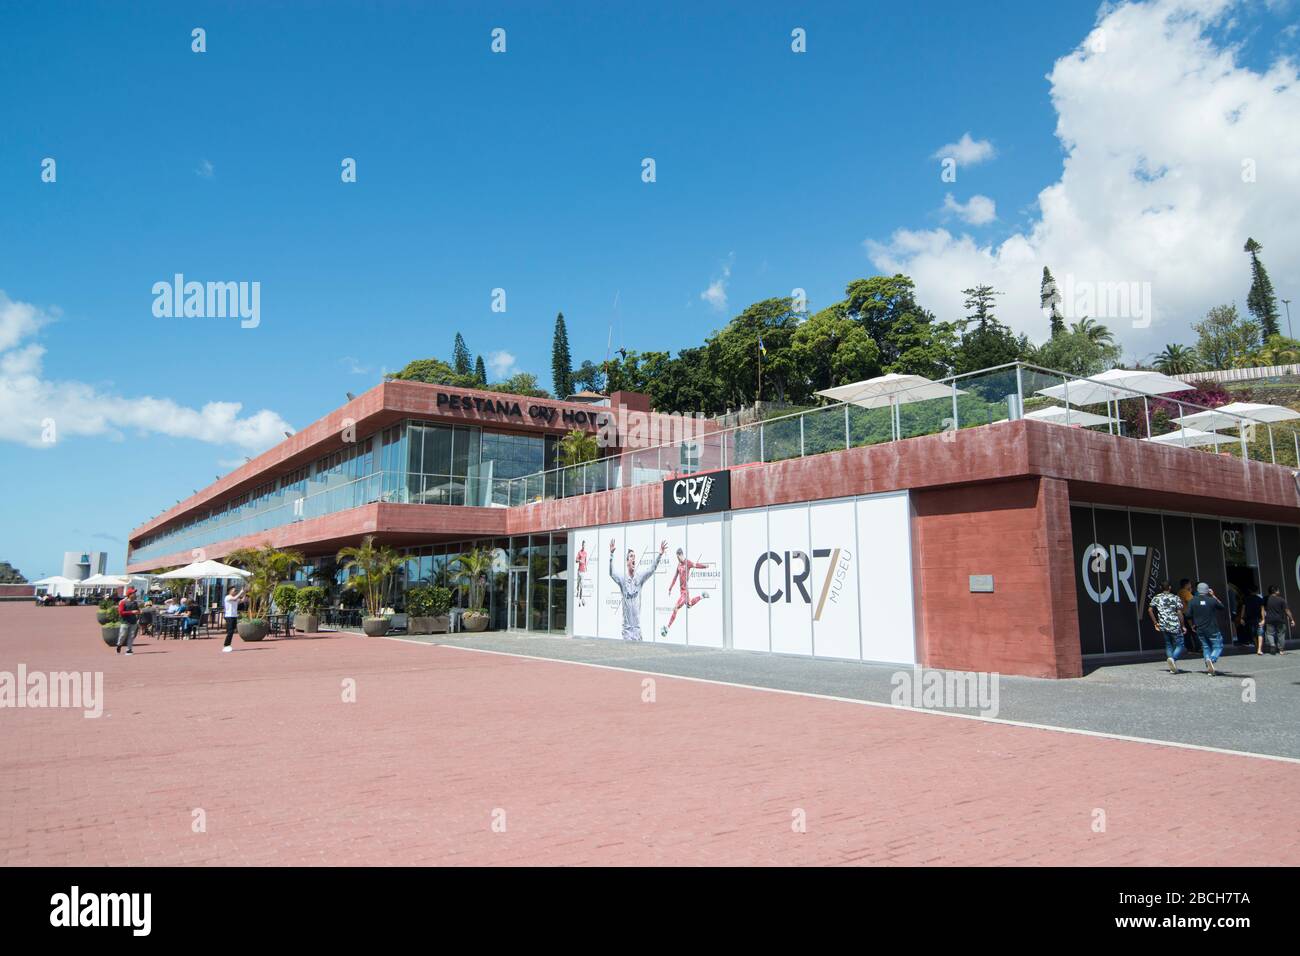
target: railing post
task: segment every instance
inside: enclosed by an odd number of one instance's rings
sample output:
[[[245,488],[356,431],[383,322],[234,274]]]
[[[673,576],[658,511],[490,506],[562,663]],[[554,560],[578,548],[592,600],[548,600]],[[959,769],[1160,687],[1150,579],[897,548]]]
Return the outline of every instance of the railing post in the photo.
[[[765,462],[764,428],[763,424],[760,420],[759,425],[760,449],[760,455],[759,459],[760,463]]]
[[[805,457],[805,443],[804,414],[801,413],[799,417],[800,433],[800,458]]]
[[[1019,419],[1023,417],[1023,396],[1022,367],[1018,362],[1015,367],[1017,392],[1017,406],[1015,418]]]
[[[844,425],[845,449],[847,450],[851,447],[850,432],[849,403],[845,403],[844,408]]]
[[[1241,448],[1242,460],[1244,461],[1248,460],[1247,445],[1245,433],[1245,424],[1244,419],[1239,419],[1239,432]]]
[[[1147,396],[1144,393],[1143,397],[1144,413],[1144,417],[1146,424],[1147,439],[1151,439],[1151,423]]]
[[[1276,465],[1276,457],[1273,432],[1272,433],[1271,422],[1267,426],[1269,438],[1270,454],[1270,460],[1272,464]]]
[[[958,398],[955,377],[951,383],[952,391],[952,419],[953,425],[952,430],[954,433],[959,430],[958,411]]]

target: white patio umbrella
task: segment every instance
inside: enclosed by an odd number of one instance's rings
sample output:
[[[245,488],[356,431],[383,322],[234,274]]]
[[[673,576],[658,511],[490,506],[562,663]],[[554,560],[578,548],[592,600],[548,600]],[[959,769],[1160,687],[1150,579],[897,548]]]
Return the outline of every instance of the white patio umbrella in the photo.
[[[955,421],[956,413],[956,395],[964,393],[950,384],[939,383],[920,375],[890,373],[885,375],[849,384],[821,390],[816,393],[836,401],[852,403],[864,408],[890,407],[894,438],[898,437],[900,430],[898,415],[899,406],[907,403],[952,397]]]
[[[1061,385],[1037,390],[1037,394],[1062,400],[1074,405],[1107,404],[1108,414],[1110,403],[1139,396],[1143,397],[1144,411],[1149,438],[1150,424],[1146,396],[1167,394],[1191,390],[1190,386],[1184,382],[1151,370],[1131,370],[1115,368],[1084,379],[1067,381]],[[1119,419],[1117,407],[1115,417]]]
[[[33,587],[44,587],[47,593],[51,593],[58,597],[70,597],[74,596],[74,589],[81,582],[61,575],[54,575],[33,582]]]
[[[250,572],[210,559],[192,563],[186,566],[158,575],[159,579],[169,580],[178,579],[194,579],[217,578],[225,579],[238,577],[245,578],[250,576]]]
[[[1183,428],[1170,433],[1142,440],[1160,444],[1191,447],[1195,446],[1229,444],[1238,441],[1237,437],[1193,428]]]
[[[1255,422],[1266,423],[1300,419],[1300,412],[1283,406],[1245,402],[1234,402],[1215,409],[1203,411],[1171,419],[1186,427],[1191,427],[1207,430],[1215,430],[1240,427],[1242,417]]]
[[[1097,425],[1108,425],[1111,420],[1107,417],[1064,406],[1053,406],[1026,413],[1023,418],[1063,425],[1087,427]]]

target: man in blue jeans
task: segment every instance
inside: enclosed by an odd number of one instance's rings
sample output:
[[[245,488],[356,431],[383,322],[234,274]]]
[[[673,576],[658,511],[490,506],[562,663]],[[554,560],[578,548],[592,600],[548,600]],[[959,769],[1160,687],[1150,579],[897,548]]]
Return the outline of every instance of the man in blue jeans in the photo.
[[[1223,648],[1223,639],[1217,617],[1217,611],[1225,609],[1208,584],[1202,582],[1197,585],[1197,592],[1188,603],[1187,614],[1195,628],[1197,635],[1200,640],[1207,674],[1214,676],[1216,673],[1214,665],[1221,655]]]
[[[1183,615],[1184,605],[1168,580],[1161,583],[1161,591],[1148,604],[1148,615],[1153,625],[1162,636],[1165,644],[1167,665],[1171,673],[1178,673],[1175,661],[1183,654],[1185,624]]]

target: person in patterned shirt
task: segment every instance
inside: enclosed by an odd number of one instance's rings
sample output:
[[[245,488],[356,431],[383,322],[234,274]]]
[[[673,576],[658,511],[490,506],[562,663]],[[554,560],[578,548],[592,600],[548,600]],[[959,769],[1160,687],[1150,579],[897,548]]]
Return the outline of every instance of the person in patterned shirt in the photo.
[[[1171,673],[1178,673],[1175,661],[1184,651],[1184,634],[1186,625],[1184,619],[1184,604],[1178,594],[1174,593],[1172,584],[1168,581],[1163,581],[1161,587],[1161,591],[1150,601],[1147,611],[1152,623],[1164,639],[1167,657],[1167,664]]]

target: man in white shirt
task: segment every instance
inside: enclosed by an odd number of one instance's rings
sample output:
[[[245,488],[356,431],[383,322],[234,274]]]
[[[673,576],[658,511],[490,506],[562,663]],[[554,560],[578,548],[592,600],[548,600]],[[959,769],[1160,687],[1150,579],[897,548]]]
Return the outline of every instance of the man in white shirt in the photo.
[[[227,595],[223,598],[223,611],[226,627],[225,639],[222,652],[232,652],[232,642],[238,620],[239,608],[240,601],[244,598],[246,591],[237,589],[234,585],[228,589]]]

